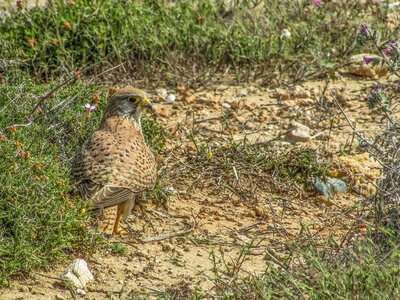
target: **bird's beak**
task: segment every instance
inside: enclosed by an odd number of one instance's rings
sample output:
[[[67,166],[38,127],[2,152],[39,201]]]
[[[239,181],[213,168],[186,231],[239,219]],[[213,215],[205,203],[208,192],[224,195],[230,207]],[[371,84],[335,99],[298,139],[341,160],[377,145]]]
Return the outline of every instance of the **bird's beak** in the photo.
[[[147,108],[152,109],[153,105],[152,107],[152,104],[149,99],[146,98],[142,100],[142,106],[143,108]]]

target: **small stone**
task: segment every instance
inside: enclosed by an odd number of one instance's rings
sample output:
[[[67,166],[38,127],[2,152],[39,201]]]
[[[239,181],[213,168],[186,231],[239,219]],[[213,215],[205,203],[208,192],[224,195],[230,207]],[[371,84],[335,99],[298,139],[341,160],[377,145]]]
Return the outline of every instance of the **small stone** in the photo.
[[[244,101],[242,100],[238,100],[240,101],[236,101],[232,103],[232,107],[236,110],[240,110],[244,108]]]
[[[277,88],[275,92],[275,98],[277,98],[279,100],[289,100],[290,98],[290,96],[288,92],[282,89],[278,88]]]
[[[297,101],[295,100],[284,100],[286,101],[282,101],[280,104],[285,107],[293,107],[297,106]]]
[[[305,99],[297,99],[296,101],[299,106],[311,106],[315,104],[315,101],[313,99],[309,98]]]
[[[165,107],[155,106],[157,107],[153,107],[153,113],[158,116],[166,118],[171,116],[172,112],[168,109]]]
[[[309,141],[311,139],[310,130],[307,126],[304,125],[297,122],[293,121],[291,125],[291,131],[286,134],[286,139],[292,143],[303,142]]]
[[[64,296],[60,295],[62,294],[58,294],[55,296],[55,300],[64,300],[65,299]]]
[[[162,245],[162,249],[164,252],[168,252],[172,250],[173,248],[171,244],[167,243]]]
[[[246,90],[242,90],[239,92],[239,95],[240,97],[244,97],[248,95],[248,92]]]
[[[82,289],[78,288],[76,291],[77,294],[81,296],[85,296],[86,294],[86,292]]]
[[[254,209],[255,215],[260,218],[264,218],[268,216],[268,212],[267,211],[264,207],[260,206],[255,206]]]
[[[246,118],[243,116],[236,116],[235,118],[237,122],[240,122],[238,123],[244,124],[246,122]]]
[[[311,96],[310,92],[309,92],[302,87],[300,86],[296,86],[294,90],[293,95],[295,98],[306,99],[311,97]]]
[[[223,102],[221,106],[226,109],[230,109],[231,107],[232,106],[228,103],[224,102],[224,104]]]
[[[171,94],[167,96],[166,101],[167,103],[171,104],[176,100],[176,96],[173,94]]]
[[[169,186],[164,188],[164,192],[170,195],[174,195],[178,193],[177,192],[172,186]]]
[[[196,100],[196,96],[193,94],[188,94],[185,98],[185,102],[189,104],[194,103]]]

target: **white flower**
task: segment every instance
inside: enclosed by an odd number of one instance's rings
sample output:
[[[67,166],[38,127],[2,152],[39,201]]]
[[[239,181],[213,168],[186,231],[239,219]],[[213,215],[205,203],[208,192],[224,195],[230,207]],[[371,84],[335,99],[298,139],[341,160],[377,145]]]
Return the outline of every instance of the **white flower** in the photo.
[[[280,38],[282,39],[284,38],[288,38],[288,40],[291,36],[291,34],[289,30],[287,29],[283,29],[281,32]]]

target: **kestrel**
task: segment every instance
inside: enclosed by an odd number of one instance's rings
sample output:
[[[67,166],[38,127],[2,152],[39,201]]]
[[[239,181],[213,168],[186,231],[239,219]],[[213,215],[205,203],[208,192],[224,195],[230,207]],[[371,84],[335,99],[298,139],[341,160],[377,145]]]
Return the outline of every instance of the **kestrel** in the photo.
[[[80,194],[90,199],[94,203],[94,208],[100,210],[100,216],[98,224],[98,230],[107,234],[117,234],[124,233],[119,226],[121,219],[125,220],[129,215],[134,205],[136,199],[141,193],[154,187],[156,179],[156,164],[154,156],[146,144],[143,135],[141,125],[141,116],[144,109],[153,107],[145,92],[128,85],[114,93],[110,98],[106,107],[99,127],[83,145],[81,150],[74,158],[72,168],[72,175],[76,180]]]

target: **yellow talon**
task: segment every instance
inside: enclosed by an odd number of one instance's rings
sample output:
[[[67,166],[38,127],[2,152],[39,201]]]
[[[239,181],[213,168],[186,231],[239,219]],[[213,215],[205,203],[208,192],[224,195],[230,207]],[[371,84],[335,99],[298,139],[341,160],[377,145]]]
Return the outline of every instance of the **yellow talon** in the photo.
[[[121,236],[128,235],[128,232],[119,227],[118,228],[118,229],[114,231],[114,234],[119,235],[123,235]]]

